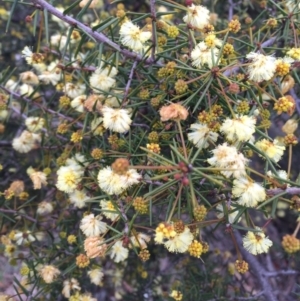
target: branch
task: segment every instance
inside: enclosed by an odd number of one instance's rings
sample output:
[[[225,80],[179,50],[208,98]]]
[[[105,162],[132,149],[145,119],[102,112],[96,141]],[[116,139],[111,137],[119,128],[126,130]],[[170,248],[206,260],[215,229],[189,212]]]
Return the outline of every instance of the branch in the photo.
[[[273,189],[271,189],[267,190],[267,194],[270,196],[273,196],[279,194],[283,192],[285,192],[292,195],[300,194],[300,187],[289,187],[284,190],[279,188]]]
[[[69,16],[65,15],[58,10],[46,1],[44,0],[32,0],[36,7],[42,10],[44,9],[48,11],[50,14],[55,16],[72,26],[80,29],[90,37],[94,39],[97,42],[104,43],[116,51],[124,55],[125,57],[134,59],[138,61],[142,61],[143,57],[137,53],[129,51],[130,50],[123,49],[117,44],[112,41],[106,36],[102,32],[93,31],[93,29],[77,20]],[[147,64],[153,64],[154,62],[153,58],[149,58],[144,61]]]
[[[283,271],[267,272],[266,272],[262,274],[266,277],[275,277],[287,275],[298,275],[300,272],[298,271],[292,270],[288,270],[284,271],[283,269]]]
[[[7,213],[17,214],[18,215],[24,217],[24,218],[36,223],[37,221],[37,220],[31,217],[21,213],[15,210],[6,209],[0,208],[0,212]]]
[[[21,100],[23,100],[38,107],[48,113],[56,115],[62,118],[71,122],[73,122],[76,120],[72,118],[64,115],[58,112],[48,108],[46,108],[40,104],[35,102],[30,99],[15,92],[8,89],[1,85],[0,84],[0,89],[1,89],[18,99]],[[79,122],[74,123],[81,128],[83,127],[83,124]],[[23,118],[27,118],[28,117],[24,115]]]
[[[228,15],[228,21],[232,20],[233,14],[233,9],[234,5],[232,0],[229,0],[228,2],[229,6]]]
[[[297,113],[300,114],[300,100],[297,95],[293,87],[289,92],[290,94],[294,99],[296,103],[296,105]]]
[[[133,64],[130,72],[128,81],[126,85],[124,94],[123,99],[123,101],[126,101],[129,91],[130,87],[133,77],[134,71],[137,65],[137,61],[136,60]]]
[[[155,53],[157,44],[156,37],[156,13],[155,4],[156,0],[150,0],[151,15],[152,19],[152,45],[151,54],[151,58],[154,62],[155,58]]]

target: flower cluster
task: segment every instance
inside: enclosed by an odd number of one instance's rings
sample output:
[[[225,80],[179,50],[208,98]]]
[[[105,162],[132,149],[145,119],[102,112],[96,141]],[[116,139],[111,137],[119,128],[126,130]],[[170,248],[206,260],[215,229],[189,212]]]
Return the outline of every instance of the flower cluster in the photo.
[[[260,276],[242,248],[254,255],[270,252],[269,262],[276,259],[271,248],[274,243],[267,237],[268,225],[289,212],[288,224],[280,228],[281,246],[275,252],[286,252],[293,259],[298,254],[300,221],[293,218],[300,212],[298,151],[298,103],[299,79],[296,72],[299,67],[300,55],[296,34],[300,6],[291,1],[269,1],[266,9],[266,1],[243,1],[242,14],[238,16],[241,7],[215,3],[213,12],[206,7],[190,0],[180,1],[105,3],[101,0],[64,1],[57,8],[55,3],[35,0],[35,11],[26,17],[26,29],[37,37],[36,47],[26,46],[11,56],[15,69],[1,68],[0,80],[0,179],[1,249],[7,264],[14,266],[15,280],[0,298],[39,299],[42,291],[46,300],[66,298],[70,301],[93,301],[97,299],[128,300],[128,295],[159,300],[168,297],[174,300],[200,300],[209,291],[212,296],[218,296],[221,290],[225,299],[232,298],[232,286],[236,298],[247,287],[236,281],[245,273],[254,291],[271,300],[267,289],[260,291],[251,277]],[[10,13],[5,9],[10,5],[8,1],[0,11],[0,23],[9,20],[14,48],[19,46],[13,39],[24,36],[13,29],[14,6],[31,4],[16,0]],[[287,269],[288,262],[276,262],[278,269]],[[205,276],[199,264],[213,262],[205,266]],[[4,56],[7,51],[6,39],[2,45]],[[207,279],[216,279],[217,286],[211,284]],[[244,230],[247,234],[241,239],[238,233]],[[275,227],[269,237],[276,238]],[[39,33],[34,32],[40,19]],[[287,42],[282,50],[283,39]]]

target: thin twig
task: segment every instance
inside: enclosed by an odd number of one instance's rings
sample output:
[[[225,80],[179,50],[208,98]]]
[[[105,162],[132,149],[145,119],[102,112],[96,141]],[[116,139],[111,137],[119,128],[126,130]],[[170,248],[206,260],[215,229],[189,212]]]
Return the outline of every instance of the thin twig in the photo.
[[[282,271],[269,272],[265,272],[263,275],[267,277],[275,277],[279,276],[292,275],[298,275],[300,273],[299,271],[291,270],[285,270],[287,271],[282,270]]]
[[[122,49],[119,45],[115,43],[101,32],[94,31],[93,29],[77,20],[69,16],[65,15],[45,0],[32,0],[38,9],[43,9],[47,10],[50,14],[55,16],[67,23],[75,28],[79,28],[90,37],[91,37],[97,42],[104,43],[116,51],[120,53],[126,57],[134,59],[138,61],[142,61],[143,57],[137,53],[124,49]],[[147,64],[153,64],[154,62],[152,58],[149,58],[144,61],[146,65]]]
[[[279,194],[283,192],[287,192],[285,193],[293,195],[300,194],[300,187],[289,187],[284,190],[279,188],[272,189],[268,189],[267,192],[267,193],[269,196],[273,196]]]
[[[137,65],[137,61],[136,60],[133,64],[130,72],[128,81],[126,85],[124,94],[123,98],[123,102],[125,102],[127,99],[127,97],[129,93],[129,91],[133,77],[134,72]]]
[[[7,209],[0,208],[0,212],[7,213],[17,214],[18,215],[24,217],[24,218],[36,223],[37,221],[37,220],[31,217],[21,213],[15,210]]]
[[[151,58],[154,62],[155,58],[155,53],[157,44],[156,37],[156,17],[155,0],[150,0],[151,17],[152,19],[152,45],[151,54]]]
[[[17,93],[6,88],[2,85],[0,85],[0,89],[4,90],[5,91],[11,95],[18,99],[23,100],[29,103],[38,107],[44,111],[58,116],[62,118],[71,122],[73,122],[76,120],[72,118],[62,114],[56,111],[46,108],[42,105],[36,102],[35,102],[28,98]],[[81,128],[83,127],[83,124],[79,122],[76,122],[76,125]],[[26,118],[25,116],[24,118]]]
[[[296,105],[297,113],[300,114],[300,100],[295,91],[293,87],[292,89],[289,90],[290,95],[294,98]]]
[[[234,4],[232,0],[228,0],[229,7],[228,14],[228,21],[231,21],[233,17],[233,12]]]

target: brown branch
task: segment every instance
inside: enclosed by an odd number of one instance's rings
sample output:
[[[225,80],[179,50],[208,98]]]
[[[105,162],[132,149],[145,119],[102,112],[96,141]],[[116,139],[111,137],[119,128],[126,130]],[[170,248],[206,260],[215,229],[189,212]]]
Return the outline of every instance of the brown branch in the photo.
[[[119,52],[126,57],[139,61],[143,60],[142,56],[134,52],[124,49],[122,49],[119,45],[115,43],[102,33],[95,31],[91,28],[72,17],[65,15],[58,10],[48,2],[44,0],[32,0],[32,3],[39,9],[43,10],[43,9],[47,10],[50,14],[55,16],[72,26],[80,29],[90,37],[94,39],[97,42],[104,43],[116,51]],[[152,64],[155,62],[153,58],[149,58],[143,61],[147,64]]]
[[[7,213],[17,214],[18,215],[24,217],[24,218],[36,223],[37,221],[37,220],[31,217],[21,213],[15,210],[7,209],[0,208],[0,212]]]
[[[267,195],[272,196],[274,196],[283,192],[285,192],[292,195],[300,194],[300,187],[289,187],[285,189],[278,188],[272,189],[268,189],[267,191]]]
[[[157,44],[156,37],[156,13],[155,4],[156,0],[150,0],[151,15],[152,21],[152,45],[151,54],[151,58],[154,62],[155,58],[155,53]]]
[[[76,120],[72,118],[62,114],[58,112],[48,108],[46,108],[42,105],[36,102],[35,102],[28,98],[17,93],[6,88],[2,85],[0,85],[0,89],[1,89],[6,92],[18,99],[21,100],[23,100],[29,103],[38,107],[42,110],[48,113],[59,116],[60,117],[71,122],[73,122]],[[82,128],[83,126],[83,124],[79,122],[76,122],[76,125]],[[28,117],[24,115],[23,118],[27,118]]]
[[[129,93],[129,91],[133,77],[133,75],[137,65],[137,61],[135,61],[132,66],[129,76],[128,81],[126,85],[123,98],[123,102],[126,102],[127,101],[127,97]]]

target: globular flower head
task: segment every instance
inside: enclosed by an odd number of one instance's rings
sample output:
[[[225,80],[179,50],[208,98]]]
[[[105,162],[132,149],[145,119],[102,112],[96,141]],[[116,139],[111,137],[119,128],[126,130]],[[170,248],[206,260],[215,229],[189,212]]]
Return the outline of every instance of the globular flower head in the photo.
[[[106,106],[104,106],[101,111],[102,111],[103,117],[103,126],[107,129],[109,129],[115,132],[122,133],[124,133],[128,131],[132,122],[129,111],[126,109],[116,109]]]
[[[42,74],[38,75],[38,79],[44,83],[47,84],[57,85],[61,78],[61,74],[62,74],[60,69],[58,68],[53,69],[55,70],[47,71],[43,71]]]
[[[117,74],[118,72],[116,68],[114,67],[109,67],[103,68],[99,67],[91,76],[89,81],[92,88],[97,91],[98,90],[107,91],[109,90],[115,85],[116,81],[114,78]]]
[[[192,65],[196,67],[196,68],[200,68],[207,64],[209,68],[212,68],[217,62],[219,52],[218,48],[214,47],[208,47],[203,41],[198,44],[195,47],[192,51],[191,54],[192,61]]]
[[[52,265],[45,265],[39,268],[39,274],[44,281],[48,284],[53,282],[55,279],[60,273],[60,272],[57,268]]]
[[[114,242],[116,243],[112,246],[111,251],[110,257],[117,263],[125,260],[126,259],[127,259],[129,251],[127,248],[123,247],[123,245],[122,241],[118,240],[120,241]]]
[[[25,71],[27,72],[20,73],[20,78],[22,82],[30,85],[37,85],[39,82],[39,78],[31,71]]]
[[[53,205],[51,203],[46,201],[42,201],[42,202],[38,204],[37,213],[37,215],[39,215],[43,216],[48,214],[52,212],[53,210]]]
[[[103,239],[98,236],[89,236],[91,237],[87,237],[84,242],[84,249],[86,253],[87,257],[92,258],[100,257],[104,257],[107,249],[107,246],[104,242],[103,244]]]
[[[183,21],[189,25],[198,29],[204,29],[205,26],[209,24],[210,17],[210,13],[208,9],[204,6],[191,4],[191,5],[187,7],[188,10],[186,16],[184,16]]]
[[[106,167],[102,169],[101,169],[98,174],[98,182],[99,186],[102,190],[108,194],[119,194],[121,193],[133,185],[139,183],[141,177],[140,176],[137,172],[137,171],[133,169],[129,169],[125,174],[120,175],[117,173],[113,171],[111,167]]]
[[[190,129],[194,132],[188,133],[188,140],[192,142],[195,146],[201,149],[203,148],[207,148],[208,147],[210,142],[216,142],[218,137],[218,134],[210,130],[210,128],[205,124],[197,123],[193,123],[195,124],[191,124]]]
[[[107,218],[112,220],[113,221],[119,217],[119,214],[115,207],[115,206],[112,201],[106,200],[102,200],[101,199],[100,204],[102,210],[102,214]]]
[[[88,272],[88,275],[90,279],[93,284],[101,286],[102,284],[102,280],[104,276],[104,273],[100,270],[102,269],[97,268],[95,269],[93,269]]]
[[[143,49],[144,47],[144,43],[151,38],[152,34],[150,31],[145,31],[141,30],[138,26],[134,25],[130,20],[126,20],[122,25],[120,29],[120,40],[123,45],[135,51],[139,51]]]
[[[242,142],[249,141],[254,133],[255,131],[255,126],[256,120],[257,119],[252,116],[240,115],[242,116],[236,116],[238,117],[232,119],[228,118],[224,121],[220,128],[220,130],[226,137],[230,142]]]
[[[63,89],[63,93],[64,91],[66,95],[72,99],[76,98],[76,97],[84,94],[85,90],[85,85],[81,84],[66,83]]]
[[[150,236],[147,235],[143,233],[136,233],[130,237],[131,245],[132,245],[137,248],[137,247],[142,249],[146,249],[147,248],[147,244],[150,240]]]
[[[294,112],[296,108],[296,103],[294,99],[294,98],[289,95],[279,98],[275,103],[274,106],[274,110],[276,110],[278,115],[284,112],[288,113],[290,116],[293,115]]]
[[[193,240],[193,234],[191,233],[189,228],[183,224],[179,227],[175,227],[173,223],[169,224],[165,223],[160,223],[156,229],[155,237],[154,241],[158,244],[164,244],[165,247],[171,252],[179,253],[183,253],[187,251]]]
[[[30,178],[32,180],[35,191],[37,189],[41,189],[42,187],[42,185],[47,185],[47,175],[43,172],[34,170],[33,168],[29,168],[27,171]],[[29,170],[31,171],[28,172],[28,170]]]
[[[34,65],[39,64],[43,62],[45,58],[43,54],[38,53],[34,53],[30,50],[28,46],[25,46],[23,50],[22,51],[22,57],[24,57],[26,61],[29,65]]]
[[[251,52],[245,57],[250,60],[252,60],[251,61],[247,67],[247,68],[249,75],[249,79],[258,82],[270,80],[274,75],[276,70],[276,63],[275,65],[276,58],[272,56],[266,56],[262,54],[253,52]]]
[[[232,146],[228,146],[226,142],[217,146],[212,152],[213,156],[206,161],[213,166],[224,170],[220,171],[224,176],[228,178],[232,176],[238,178],[246,174],[245,167],[248,161],[241,153],[238,153],[236,148]]]
[[[61,166],[57,171],[57,180],[56,187],[60,190],[67,193],[72,193],[76,190],[77,186],[81,179],[83,174],[81,168],[77,168],[77,165],[72,165],[70,166]]]
[[[183,297],[183,296],[182,292],[181,292],[177,290],[172,290],[172,291],[169,296],[175,300],[176,301],[181,301]]]
[[[86,201],[90,200],[89,199],[89,195],[88,197],[86,190],[85,189],[79,190],[75,189],[73,192],[69,193],[69,197],[70,203],[74,205],[74,206],[78,208],[82,208],[86,206]]]
[[[246,235],[243,239],[243,245],[246,250],[252,254],[255,255],[263,253],[267,253],[269,249],[273,244],[271,240],[267,237],[265,235],[259,227],[254,228],[259,231],[258,232],[248,231]]]
[[[40,131],[43,127],[45,123],[45,119],[44,118],[36,117],[27,117],[25,121],[25,124],[27,128],[29,131],[34,133]]]
[[[238,203],[244,206],[249,207],[256,207],[256,205],[260,202],[264,201],[266,198],[266,193],[264,188],[260,185],[246,178],[238,178],[240,179],[235,179],[233,182],[233,186],[232,193],[234,197],[238,198]]]
[[[64,281],[63,282],[63,288],[62,293],[65,298],[70,298],[72,289],[73,290],[77,290],[80,291],[81,289],[81,288],[78,281],[74,278],[69,279],[71,280],[68,279]]]
[[[290,235],[284,235],[282,241],[282,245],[285,251],[290,254],[297,252],[300,250],[300,240],[295,237],[296,236]]]
[[[182,105],[175,103],[173,103],[167,106],[163,106],[160,110],[161,121],[176,120],[185,120],[188,116],[188,112],[186,108],[185,109]]]
[[[275,140],[273,142],[266,139],[262,139],[262,140],[256,142],[255,145],[258,149],[264,153],[271,159],[275,162],[277,163],[281,158],[284,153],[285,149],[285,146],[281,145],[277,139],[273,139]]]
[[[167,240],[166,240],[164,244],[167,249],[171,252],[179,253],[183,253],[187,251],[193,240],[193,235],[188,227],[184,227],[184,231],[180,233],[177,233],[174,237]]]
[[[41,138],[40,134],[37,134],[29,132],[26,130],[24,130],[19,137],[13,139],[12,144],[13,148],[17,151],[21,153],[27,153],[36,147],[37,143],[41,142]]]
[[[76,97],[71,101],[71,103],[70,104],[72,108],[73,108],[78,112],[83,113],[84,111],[84,104],[86,100],[87,96],[85,95],[80,95]]]
[[[282,131],[287,134],[292,134],[297,130],[298,126],[298,122],[294,119],[289,119],[289,121],[288,119],[282,128]]]
[[[13,240],[15,241],[17,245],[25,245],[30,243],[36,240],[34,236],[33,236],[31,231],[28,230],[23,232],[19,231],[15,232],[13,236]]]
[[[105,233],[107,229],[107,225],[106,223],[101,221],[102,217],[99,215],[95,216],[94,214],[90,214],[88,215],[87,215],[82,219],[80,224],[80,228],[87,237],[98,236],[101,234]]]
[[[284,76],[288,74],[290,70],[291,64],[293,60],[291,60],[288,58],[285,58],[281,59],[277,59],[276,62],[276,75],[280,76]]]
[[[120,175],[114,172],[113,171],[111,167],[106,167],[102,169],[101,169],[98,174],[98,183],[100,188],[105,192],[110,195],[114,194],[118,194],[122,193],[125,189],[122,185],[122,184],[120,180]]]
[[[243,260],[236,260],[235,265],[236,270],[240,273],[243,274],[247,272],[249,268],[249,266],[247,262]]]
[[[295,60],[300,60],[300,48],[292,48],[287,52],[287,56],[288,56]]]
[[[98,8],[103,6],[103,1],[101,0],[91,0],[93,1],[89,4],[89,8]],[[80,7],[82,8],[86,6],[89,2],[89,0],[82,0],[79,4]]]

